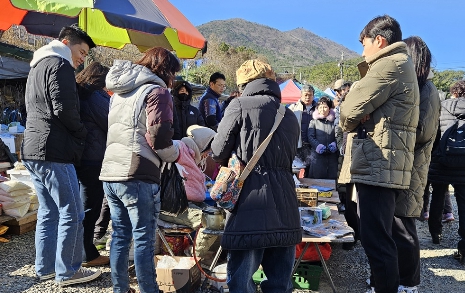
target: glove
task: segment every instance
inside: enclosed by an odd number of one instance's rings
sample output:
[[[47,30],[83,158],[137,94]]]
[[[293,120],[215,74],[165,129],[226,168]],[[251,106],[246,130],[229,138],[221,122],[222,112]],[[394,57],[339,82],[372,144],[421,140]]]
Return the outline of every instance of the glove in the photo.
[[[319,144],[316,148],[316,152],[319,154],[323,154],[326,149],[326,146],[325,146],[321,144]]]
[[[336,142],[333,142],[328,145],[329,150],[331,153],[335,153],[337,150]]]

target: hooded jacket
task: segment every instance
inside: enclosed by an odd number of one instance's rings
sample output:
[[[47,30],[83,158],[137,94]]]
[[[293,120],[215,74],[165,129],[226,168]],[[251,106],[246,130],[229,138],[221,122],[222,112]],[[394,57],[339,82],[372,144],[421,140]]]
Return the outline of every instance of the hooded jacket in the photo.
[[[429,169],[428,178],[431,182],[449,184],[465,184],[465,167],[453,168],[441,164],[439,148],[437,145],[432,153],[432,157]],[[465,115],[465,97],[460,97],[458,98],[451,98],[441,102],[440,125],[440,136],[436,138],[438,146],[444,134],[458,119],[458,127],[462,126],[465,122],[463,118]],[[465,166],[465,158],[462,156],[453,156],[452,158],[446,157],[453,160],[460,165]]]
[[[401,217],[419,217],[423,206],[423,196],[428,177],[428,171],[431,159],[431,154],[439,123],[440,110],[441,106],[438,91],[429,78],[426,83],[422,86],[420,93],[420,112],[419,121],[416,132],[416,141],[414,153],[414,158],[411,181],[409,188],[401,191],[396,199],[396,204],[395,215]]]
[[[87,131],[80,119],[80,106],[76,87],[75,76],[70,49],[60,41],[54,40],[36,51],[30,64],[31,68],[26,85],[25,100],[27,115],[26,127],[21,149],[22,159],[48,161],[79,164],[84,147]]]
[[[173,118],[173,107],[172,98],[163,80],[153,73],[147,67],[135,64],[129,61],[116,60],[106,78],[107,88],[114,93],[112,97],[108,119],[108,129],[107,144],[100,177],[101,181],[126,181],[136,179],[160,184],[160,168],[161,161],[172,162],[178,158],[179,154],[178,147],[172,142],[173,130],[172,126]]]
[[[375,54],[366,58],[369,68],[365,76],[353,86],[341,105],[340,124],[342,131],[349,132],[347,139],[346,151],[339,179],[339,183],[359,183],[396,189],[408,189],[411,181],[417,128],[419,116],[419,90],[414,66],[408,55],[405,43],[397,42],[384,48]],[[368,115],[370,119],[363,124],[367,132],[367,138],[357,138],[357,128],[361,125],[360,121]]]
[[[177,116],[178,125],[180,129],[181,134],[181,138],[187,136],[187,128],[192,125],[198,125],[205,126],[204,120],[199,111],[199,109],[191,105],[192,97],[192,88],[190,84],[186,82],[183,82],[179,84],[171,91],[173,96],[175,108]],[[185,87],[188,92],[187,96],[183,98],[178,92],[181,87]]]
[[[292,246],[300,242],[302,237],[296,192],[292,171],[292,162],[296,153],[299,134],[299,127],[297,119],[291,110],[287,109],[279,126],[274,133],[266,149],[254,168],[244,182],[238,201],[227,222],[221,242],[222,248],[230,250],[245,250],[271,247]],[[280,105],[281,95],[278,84],[270,79],[261,78],[248,83],[241,97],[233,99],[226,110],[224,118],[219,124],[218,131],[211,145],[214,160],[226,164],[233,151],[246,164],[252,157],[255,151],[268,135],[273,125],[277,111]]]

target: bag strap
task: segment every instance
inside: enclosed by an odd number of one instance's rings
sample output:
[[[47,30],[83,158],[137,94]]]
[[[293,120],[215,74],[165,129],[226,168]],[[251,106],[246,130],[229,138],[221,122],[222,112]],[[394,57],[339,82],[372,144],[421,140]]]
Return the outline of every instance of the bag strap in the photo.
[[[275,131],[276,130],[285,114],[285,107],[284,105],[280,105],[280,106],[275,117],[275,121],[273,126],[269,134],[266,138],[260,145],[255,152],[245,167],[238,179],[241,181],[244,181],[253,169],[261,156],[264,152],[270,141]]]

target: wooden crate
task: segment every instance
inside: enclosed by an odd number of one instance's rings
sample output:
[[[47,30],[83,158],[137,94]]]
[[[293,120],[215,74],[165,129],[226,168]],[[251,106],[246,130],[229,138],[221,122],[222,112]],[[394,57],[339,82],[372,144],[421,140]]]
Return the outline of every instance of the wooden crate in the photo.
[[[317,189],[307,188],[296,188],[296,192],[298,201],[299,203],[299,207],[315,207],[317,206],[318,198],[318,191]]]
[[[4,223],[4,225],[8,226],[9,228],[7,233],[9,234],[20,235],[33,230],[35,229],[37,220],[37,211],[27,213],[24,217],[18,218],[14,218]]]

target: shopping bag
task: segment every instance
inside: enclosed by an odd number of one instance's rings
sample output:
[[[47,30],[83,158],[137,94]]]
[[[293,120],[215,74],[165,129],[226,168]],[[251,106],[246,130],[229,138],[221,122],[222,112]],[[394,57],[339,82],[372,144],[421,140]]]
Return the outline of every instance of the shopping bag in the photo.
[[[179,173],[178,169],[175,164],[169,163],[166,163],[162,166],[160,198],[161,196],[161,212],[169,215],[176,216],[186,210],[188,206],[188,202],[182,176]]]
[[[215,182],[212,187],[210,193],[211,198],[216,201],[219,206],[227,210],[231,211],[233,210],[238,199],[243,185],[243,181],[238,179],[245,167],[244,165],[234,152],[228,162],[228,167],[221,167]]]

